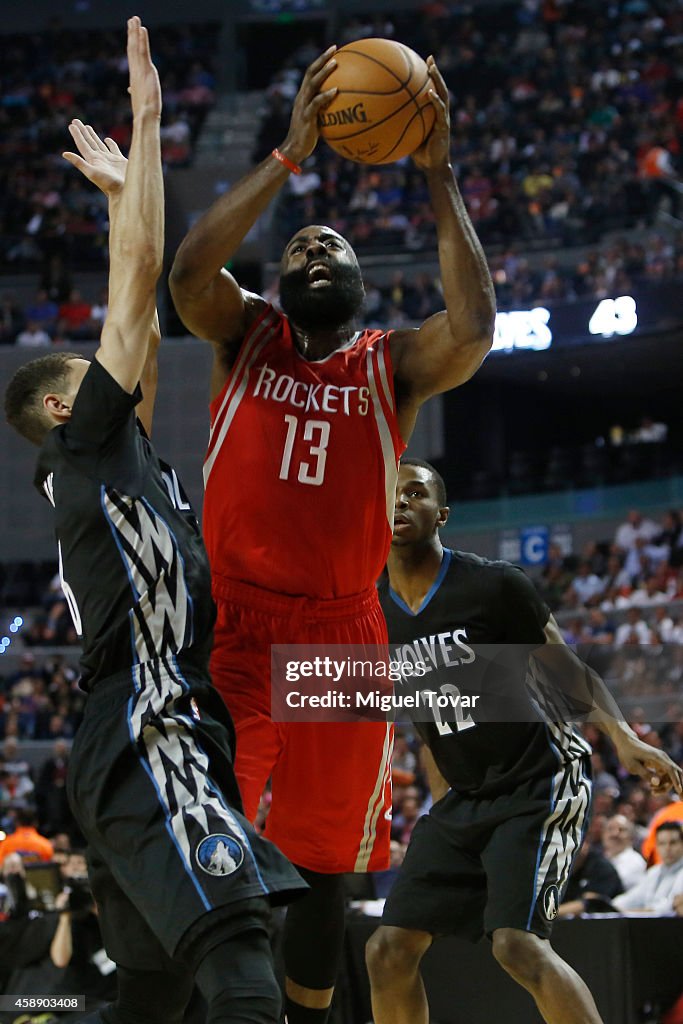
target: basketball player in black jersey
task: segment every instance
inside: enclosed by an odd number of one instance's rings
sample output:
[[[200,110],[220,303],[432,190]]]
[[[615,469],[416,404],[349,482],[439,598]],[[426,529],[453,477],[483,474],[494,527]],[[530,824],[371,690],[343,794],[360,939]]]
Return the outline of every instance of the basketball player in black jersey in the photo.
[[[155,385],[155,290],[162,263],[164,207],[159,135],[161,94],[145,28],[133,17],[127,24],[133,131],[128,163],[111,140],[103,144],[90,127],[74,121],[70,130],[79,152],[66,158],[108,195],[110,214],[109,310],[93,363],[70,353],[50,355],[23,366],[6,389],[7,420],[40,448],[35,484],[54,507],[62,585],[83,643],[81,684],[89,693],[84,719],[71,751],[68,785],[71,807],[88,842],[90,877],[108,954],[118,964],[119,1000],[93,1017],[108,1024],[138,1024],[142,1020],[180,1023],[195,980],[206,1000],[210,1024],[276,1024],[282,1002],[274,974],[267,930],[269,902],[285,902],[306,886],[278,849],[258,837],[244,816],[231,762],[232,723],[221,698],[210,684],[208,662],[215,612],[211,596],[209,566],[197,522],[173,470],[158,459],[148,439]]]
[[[654,790],[683,792],[683,773],[665,754],[641,742],[626,725],[600,679],[591,677],[592,691],[587,690],[585,668],[563,643],[557,626],[524,573],[513,565],[443,548],[437,532],[449,517],[443,480],[429,464],[405,458],[400,466],[395,511],[394,537],[388,563],[388,579],[379,588],[394,660],[406,661],[410,655],[407,646],[435,664],[422,687],[453,694],[467,688],[467,675],[477,671],[477,645],[504,645],[506,678],[534,685],[540,719],[478,720],[464,708],[450,717],[438,709],[434,720],[414,722],[429,751],[429,773],[435,804],[415,828],[399,877],[387,900],[380,928],[369,941],[367,952],[375,1024],[428,1024],[428,1008],[418,964],[436,935],[453,934],[475,941],[485,932],[491,939],[493,954],[506,971],[530,992],[547,1024],[601,1024],[595,1004],[584,982],[552,949],[548,940],[574,856],[581,843],[590,805],[589,745],[572,726],[541,710],[548,707],[546,678],[561,679],[567,693],[613,741],[619,758],[628,771],[649,780]]]

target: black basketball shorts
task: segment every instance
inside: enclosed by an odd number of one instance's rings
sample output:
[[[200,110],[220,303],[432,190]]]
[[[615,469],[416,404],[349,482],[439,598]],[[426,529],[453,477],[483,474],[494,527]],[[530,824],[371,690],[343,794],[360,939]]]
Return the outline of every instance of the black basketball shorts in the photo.
[[[386,902],[381,924],[428,932],[434,936],[452,934],[474,942],[500,928],[515,928],[548,938],[570,873],[572,861],[582,842],[589,815],[591,788],[589,761],[580,759],[561,766],[553,777],[528,781],[512,793],[489,799],[470,798],[450,790],[415,827],[401,872]]]
[[[238,929],[243,930],[245,901],[285,903],[308,887],[275,846],[258,836],[243,815],[231,757],[232,722],[221,698],[208,682],[188,679],[172,658],[135,666],[131,673],[101,682],[88,698],[84,719],[75,739],[69,765],[68,796],[77,821],[88,843],[91,885],[99,910],[103,936],[109,957],[123,966],[140,969],[164,969],[167,957],[177,955],[184,936],[198,937],[204,920],[208,929],[220,919],[225,939],[231,934],[230,921],[232,906]]]

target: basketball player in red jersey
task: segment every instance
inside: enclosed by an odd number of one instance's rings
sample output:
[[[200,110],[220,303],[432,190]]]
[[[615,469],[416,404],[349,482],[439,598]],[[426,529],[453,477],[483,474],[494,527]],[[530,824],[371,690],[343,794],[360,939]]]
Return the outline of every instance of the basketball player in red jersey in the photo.
[[[391,543],[397,462],[413,429],[419,406],[429,397],[463,383],[476,371],[491,344],[495,312],[494,293],[485,258],[466,212],[449,161],[450,132],[447,89],[431,57],[429,63],[436,120],[429,137],[413,157],[426,176],[437,224],[440,268],[446,309],[415,330],[358,331],[354,325],[365,295],[354,250],[335,230],[322,226],[304,227],[286,246],[281,265],[280,298],[284,316],[260,297],[243,291],[223,268],[288,177],[312,152],[318,139],[318,116],[337,92],[323,85],[336,64],[333,46],[308,68],[294,104],[289,133],[283,145],[220,198],[189,232],[176,257],[169,281],[178,312],[189,329],[214,345],[210,442],[205,464],[205,534],[219,610],[212,673],[234,716],[238,733],[236,767],[247,815],[254,815],[266,780],[272,775],[272,805],[266,832],[301,869],[312,890],[288,915],[284,937],[288,1024],[322,1024],[326,1020],[341,950],[344,906],[341,872],[381,869],[387,865],[391,799],[389,783],[391,735],[384,723],[284,725],[270,721],[269,669],[271,643],[384,643],[387,634],[374,587]]]

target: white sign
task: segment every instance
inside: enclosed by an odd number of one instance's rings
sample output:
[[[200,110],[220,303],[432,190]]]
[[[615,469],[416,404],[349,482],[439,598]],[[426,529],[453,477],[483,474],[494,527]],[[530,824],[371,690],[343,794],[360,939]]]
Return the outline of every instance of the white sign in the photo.
[[[520,537],[520,560],[522,565],[536,565],[543,564],[547,561],[549,537],[549,530],[544,525],[522,529]]]
[[[549,348],[552,342],[552,333],[548,326],[550,312],[542,306],[526,311],[499,312],[496,317],[494,337],[492,351],[533,350],[540,351]]]
[[[598,305],[589,322],[589,332],[594,335],[601,335],[606,338],[611,337],[615,334],[623,336],[633,333],[638,323],[636,302],[633,297],[626,295],[611,299],[602,299]]]

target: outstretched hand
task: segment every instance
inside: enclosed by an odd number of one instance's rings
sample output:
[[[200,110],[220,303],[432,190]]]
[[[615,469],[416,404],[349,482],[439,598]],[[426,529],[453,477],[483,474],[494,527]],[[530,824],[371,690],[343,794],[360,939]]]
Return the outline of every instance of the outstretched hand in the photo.
[[[430,56],[426,61],[432,81],[432,87],[429,92],[429,98],[435,110],[435,122],[425,141],[412,155],[415,164],[424,171],[432,170],[442,166],[448,165],[450,157],[450,130],[449,97],[448,88],[436,65],[434,57]]]
[[[293,106],[287,139],[279,149],[297,163],[301,163],[313,152],[319,137],[318,116],[336,95],[338,90],[334,88],[321,90],[325,80],[338,65],[334,57],[336,46],[331,46],[309,66],[304,76]]]
[[[672,789],[683,798],[683,770],[665,753],[633,736],[626,736],[616,744],[617,755],[622,765],[630,774],[637,775],[649,784],[654,793],[667,793]]]
[[[110,138],[100,139],[92,127],[75,118],[69,126],[69,130],[79,153],[66,152],[62,154],[65,159],[108,196],[112,196],[121,191],[125,180],[127,160],[120,151],[118,145]]]
[[[161,90],[157,70],[152,62],[147,29],[142,24],[139,17],[135,16],[128,20],[127,56],[129,68],[129,90],[133,115],[135,119],[145,114],[160,117],[162,106]]]

